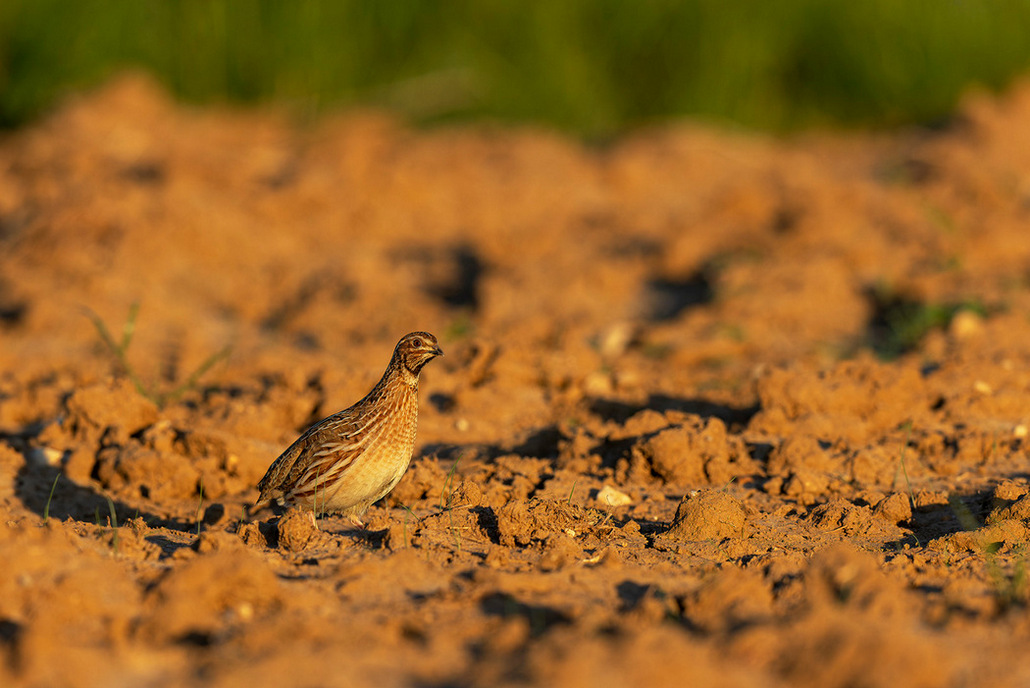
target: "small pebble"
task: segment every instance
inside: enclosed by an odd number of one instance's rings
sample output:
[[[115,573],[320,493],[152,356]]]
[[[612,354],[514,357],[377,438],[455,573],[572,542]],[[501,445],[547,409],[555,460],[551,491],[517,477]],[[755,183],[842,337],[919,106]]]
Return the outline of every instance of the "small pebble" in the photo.
[[[596,501],[605,506],[620,506],[632,504],[633,500],[629,495],[614,488],[606,484],[596,495]]]

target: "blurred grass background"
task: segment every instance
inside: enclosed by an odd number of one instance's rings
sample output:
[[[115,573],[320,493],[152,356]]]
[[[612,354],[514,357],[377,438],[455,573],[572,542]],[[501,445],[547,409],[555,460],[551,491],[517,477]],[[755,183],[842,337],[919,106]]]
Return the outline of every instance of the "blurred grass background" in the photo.
[[[96,85],[125,67],[141,67],[153,73],[183,99],[196,102],[286,102],[306,115],[356,103],[388,106],[421,123],[475,117],[542,123],[590,136],[606,135],[643,122],[690,116],[779,132],[816,125],[883,126],[938,120],[952,110],[960,94],[973,84],[998,90],[1030,67],[1030,0],[864,0],[858,3],[822,0],[641,0],[560,0],[549,2],[374,0],[74,0],[3,0],[0,4],[0,126],[18,126],[42,114],[67,92]]]

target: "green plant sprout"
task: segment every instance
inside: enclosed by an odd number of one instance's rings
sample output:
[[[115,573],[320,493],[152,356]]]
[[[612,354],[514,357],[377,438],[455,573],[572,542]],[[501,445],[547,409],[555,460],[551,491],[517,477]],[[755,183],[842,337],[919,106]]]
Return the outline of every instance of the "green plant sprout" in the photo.
[[[994,588],[995,598],[1004,609],[1019,602],[1024,604],[1028,581],[1026,559],[1021,546],[1019,549],[1021,557],[1011,575],[1006,574],[998,560],[998,553],[1003,543],[999,542],[984,542],[978,538],[977,541],[983,554],[986,567]],[[963,529],[967,531],[977,531],[981,526],[979,520],[957,494],[953,493],[948,495],[948,503]]]
[[[123,327],[120,341],[116,343],[109,329],[95,312],[89,309],[88,314],[97,331],[100,338],[138,392],[161,408],[176,400],[188,391],[195,389],[200,378],[217,363],[229,355],[231,348],[226,347],[208,357],[181,383],[169,390],[160,391],[154,386],[145,384],[128,359],[128,350],[135,332],[139,306],[139,302],[134,302],[130,307],[127,319]]]
[[[204,489],[203,478],[201,477],[198,482],[199,495],[199,499],[195,517],[197,534],[199,537],[201,530],[202,516],[202,512],[204,500]]]
[[[58,473],[55,477],[49,493],[49,495],[44,509],[43,520],[45,526],[48,522],[51,502],[53,498],[58,481],[62,473]]]
[[[119,553],[119,540],[117,516],[113,502],[109,496],[106,498],[109,507],[110,515],[110,520],[109,525],[112,530],[112,547],[116,555]]]
[[[453,483],[456,470],[460,461],[460,458],[454,462],[446,475],[444,484],[441,493],[439,508],[442,510],[450,508],[452,497],[453,499],[454,487]]]
[[[402,526],[402,535],[405,549],[409,547],[408,535],[407,528],[409,520],[409,517],[415,519],[416,522],[418,519],[414,514],[412,510],[409,506],[403,505],[402,508],[406,511],[405,519]]]
[[[462,549],[462,545],[460,528],[457,527],[454,522],[454,509],[448,508],[449,526],[452,536],[454,539],[456,550],[460,553]]]
[[[905,439],[899,457],[899,463],[892,482],[892,490],[893,492],[900,471],[904,478],[907,488],[911,508],[915,508],[914,494],[911,482],[908,473],[905,459],[907,450],[911,437],[913,429],[913,422],[910,420],[901,425],[906,431]]]

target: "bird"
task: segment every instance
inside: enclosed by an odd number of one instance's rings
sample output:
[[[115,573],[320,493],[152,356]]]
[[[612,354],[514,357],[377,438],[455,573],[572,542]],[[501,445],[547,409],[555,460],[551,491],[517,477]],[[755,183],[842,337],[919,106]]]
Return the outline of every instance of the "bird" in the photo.
[[[428,362],[443,354],[436,337],[428,332],[416,331],[403,336],[398,342],[383,376],[367,395],[351,406],[312,425],[272,463],[258,485],[260,495],[250,513],[271,505],[282,508],[294,507],[309,511],[314,517],[336,512],[364,528],[361,517],[369,506],[393,490],[407,469],[413,452],[417,423],[417,396],[420,373]]]

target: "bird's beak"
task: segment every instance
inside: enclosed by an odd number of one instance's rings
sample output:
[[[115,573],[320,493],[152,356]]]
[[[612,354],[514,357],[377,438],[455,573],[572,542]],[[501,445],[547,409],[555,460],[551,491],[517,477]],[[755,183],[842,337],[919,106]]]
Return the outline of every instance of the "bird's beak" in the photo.
[[[438,346],[440,345],[436,345],[433,349],[433,352],[435,356],[443,356],[444,354],[443,350]]]

